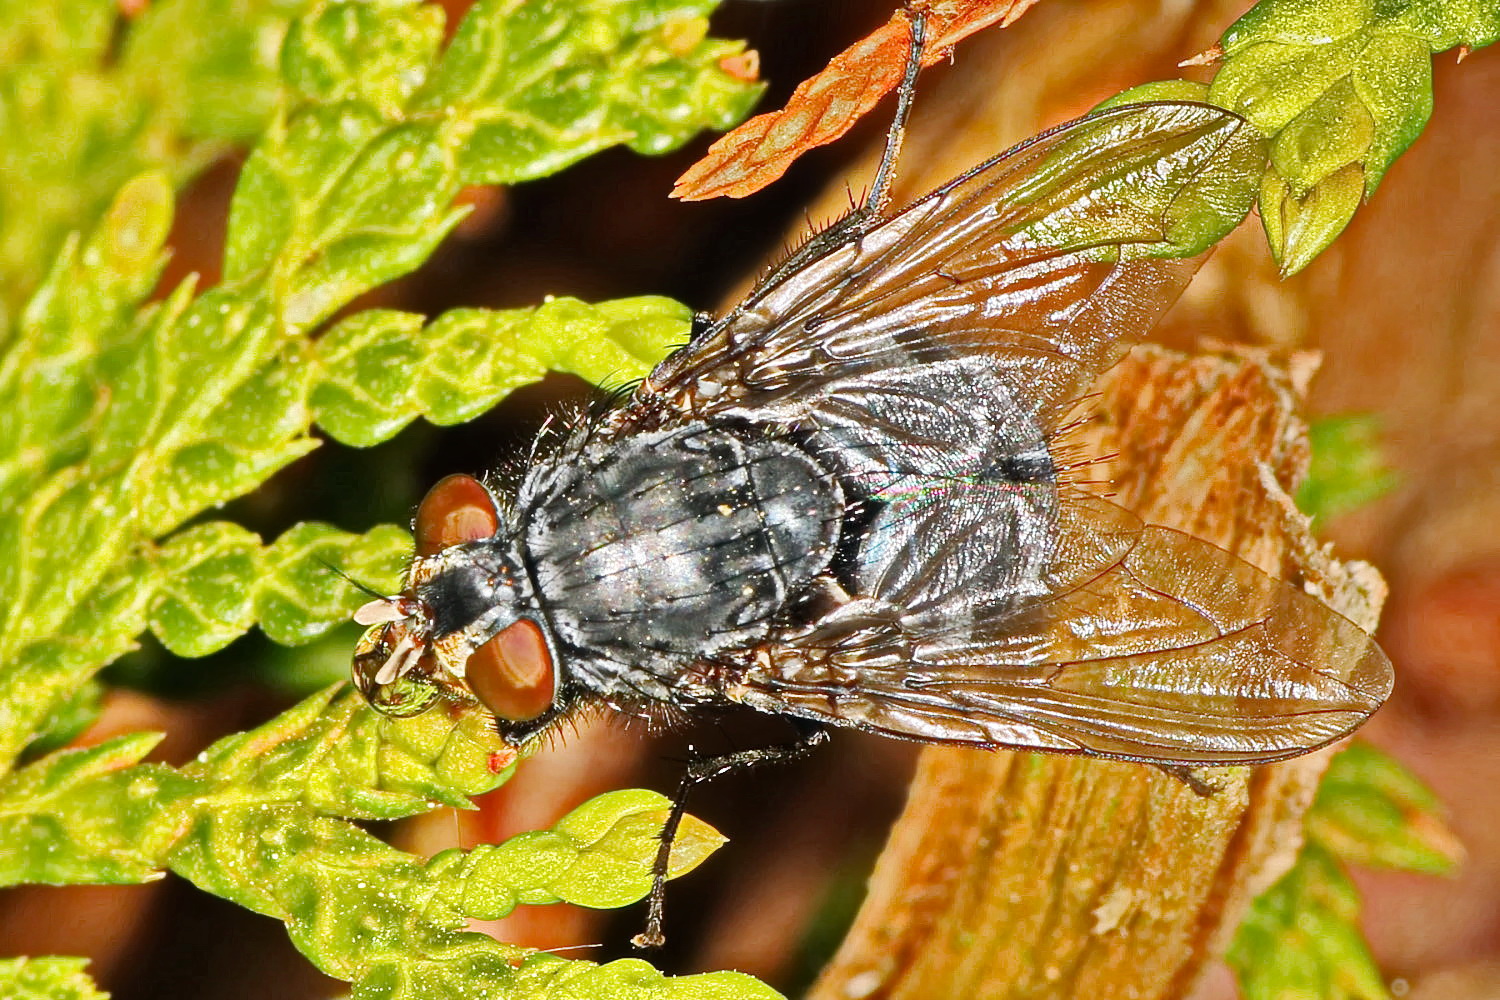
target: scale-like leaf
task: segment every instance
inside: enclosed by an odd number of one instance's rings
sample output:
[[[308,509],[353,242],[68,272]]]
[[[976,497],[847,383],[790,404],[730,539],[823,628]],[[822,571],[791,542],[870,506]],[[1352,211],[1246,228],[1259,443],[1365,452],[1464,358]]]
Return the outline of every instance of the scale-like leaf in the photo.
[[[0,994],[12,1000],[107,1000],[108,995],[98,990],[84,970],[88,960],[83,958],[47,956],[34,958],[12,958],[0,959]]]
[[[1270,168],[1261,191],[1261,213],[1272,248],[1286,275],[1300,270],[1340,232],[1364,198],[1374,192],[1389,165],[1419,136],[1432,110],[1431,55],[1457,45],[1479,48],[1500,37],[1500,11],[1491,5],[1424,0],[1398,4],[1311,3],[1306,0],[1263,0],[1230,27],[1220,42],[1226,61],[1209,89],[1211,101],[1246,115],[1264,133],[1273,137]]]
[[[463,930],[467,918],[496,919],[517,906],[567,902],[612,907],[638,901],[651,889],[651,865],[670,802],[655,792],[629,791],[606,794],[579,807],[548,830],[522,834],[502,844],[444,852],[426,861],[397,850],[336,817],[393,818],[426,810],[436,801],[466,809],[467,796],[492,788],[509,772],[495,762],[514,760],[488,726],[463,724],[440,712],[397,723],[379,716],[353,694],[330,704],[327,691],[253,731],[224,738],[185,768],[133,764],[155,744],[149,733],[122,737],[94,748],[57,753],[10,776],[0,788],[0,839],[26,849],[6,853],[0,881],[129,882],[153,878],[166,867],[209,891],[286,922],[296,944],[324,971],[356,983],[356,995],[425,997],[417,982],[520,996],[548,996],[540,987],[526,993],[521,981],[592,975],[593,965],[581,970]],[[669,872],[674,878],[692,869],[724,841],[713,829],[688,816],[682,827]],[[748,977],[720,973],[700,980],[728,997],[774,997]],[[623,978],[631,986],[621,997],[656,997],[672,982],[653,971]]]
[[[669,298],[643,297],[591,305],[561,297],[529,310],[454,310],[425,325],[419,315],[391,311],[368,310],[340,323],[315,343],[312,361],[320,367],[311,398],[318,425],[340,441],[363,448],[389,438],[418,415],[443,426],[472,419],[514,389],[541,379],[548,371],[567,371],[604,387],[633,380],[689,336],[691,312]]]
[[[1388,992],[1358,927],[1359,895],[1335,859],[1322,847],[1309,843],[1292,870],[1256,900],[1249,915],[1243,920],[1226,958],[1236,973],[1244,1000],[1284,1000],[1289,997],[1307,997],[1322,1000],[1389,1000]]]
[[[686,309],[657,298],[591,306],[566,299],[507,314],[468,310],[424,324],[396,313],[355,314],[324,338],[317,327],[356,296],[419,265],[461,216],[455,201],[464,185],[534,177],[618,141],[655,152],[742,113],[757,90],[717,66],[739,46],[705,37],[707,0],[594,0],[566,6],[481,0],[448,48],[439,52],[439,7],[400,2],[323,4],[285,32],[283,105],[246,164],[234,199],[222,285],[201,291],[191,279],[148,304],[159,279],[177,172],[147,174],[123,188],[91,237],[69,243],[22,313],[0,359],[0,406],[19,416],[0,429],[0,762],[30,761],[0,780],[0,839],[26,848],[4,853],[0,882],[136,882],[173,869],[209,889],[285,920],[303,951],[364,996],[458,995],[560,996],[594,978],[620,996],[772,996],[747,976],[665,978],[639,963],[600,967],[525,952],[461,930],[471,867],[439,871],[378,841],[346,821],[403,818],[441,805],[461,808],[508,776],[515,757],[478,715],[454,709],[398,722],[377,715],[356,695],[324,691],[253,731],[224,738],[184,768],[139,762],[157,737],[124,736],[92,748],[43,753],[37,735],[53,740],[87,717],[92,675],[150,627],[170,649],[196,656],[221,647],[257,623],[277,642],[307,642],[347,616],[360,599],[326,564],[376,586],[393,587],[409,538],[393,526],[354,536],[320,524],[299,525],[269,544],[230,521],[188,522],[246,492],[318,443],[310,433],[316,416],[349,441],[379,441],[419,414],[451,422],[474,415],[551,367],[614,383],[638,377],[689,329]],[[599,830],[574,817],[546,837],[549,848],[492,846],[475,884],[533,902],[567,898],[611,906],[644,893],[665,806],[627,797],[591,807],[613,817]],[[690,820],[674,876],[713,850],[716,834]],[[124,43],[147,52],[170,34],[143,21]],[[573,860],[556,872],[538,865],[569,844]],[[113,20],[98,12],[78,30],[94,39]],[[497,139],[518,126],[527,142],[501,148]],[[240,122],[266,120],[264,104],[246,108]],[[258,24],[257,44],[281,36]],[[163,80],[189,72],[163,63]]]
[[[178,534],[154,554],[158,599],[151,616],[151,629],[169,650],[184,656],[201,656],[223,647],[257,623],[276,642],[287,645],[307,643],[348,618],[348,609],[358,593],[332,570],[333,566],[368,585],[392,590],[411,547],[410,535],[394,526],[382,526],[363,536],[352,536],[326,525],[305,523],[291,529],[269,546],[262,546],[259,537],[233,523],[216,521],[199,525]]]
[[[141,733],[119,737],[94,747],[57,753],[9,775],[0,784],[0,841],[8,846],[0,855],[0,886],[27,882],[65,883],[137,882],[158,876],[159,864],[136,839],[143,818],[140,805],[131,807],[131,791],[148,791],[147,795],[134,797],[140,801],[160,791],[158,782],[144,771],[129,771],[160,740],[159,734]],[[153,803],[140,802],[149,812]]]
[[[1305,821],[1309,839],[1326,847],[1340,861],[1372,867],[1436,874],[1451,874],[1463,858],[1463,848],[1444,822],[1442,804],[1430,790],[1392,758],[1363,742],[1354,742],[1335,758],[1318,789],[1317,798]]]
[[[121,186],[144,171],[159,171],[179,187],[231,145],[250,141],[270,118],[280,90],[275,63],[276,41],[306,0],[157,0],[132,21],[115,0],[45,0],[0,6],[0,219],[0,331],[10,326],[9,315],[33,291],[69,232],[92,228]]]
[[[1434,54],[1458,46],[1477,49],[1500,38],[1500,6],[1463,0],[1423,0],[1386,4],[1354,0],[1332,3],[1315,0],[1262,0],[1226,31],[1217,47],[1192,61],[1223,60],[1210,86],[1169,80],[1135,87],[1106,102],[1105,106],[1148,100],[1204,100],[1243,114],[1271,140],[1269,162],[1260,191],[1260,213],[1270,246],[1285,276],[1299,271],[1327,247],[1376,188],[1389,166],[1420,134],[1432,111],[1431,60]]]

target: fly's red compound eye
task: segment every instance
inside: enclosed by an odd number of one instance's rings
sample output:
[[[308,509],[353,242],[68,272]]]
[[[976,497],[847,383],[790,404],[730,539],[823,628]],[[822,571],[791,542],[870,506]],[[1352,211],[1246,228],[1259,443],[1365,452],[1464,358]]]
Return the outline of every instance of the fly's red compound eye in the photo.
[[[534,622],[523,618],[508,626],[477,649],[467,660],[465,679],[471,690],[497,718],[514,722],[532,721],[551,708],[555,692],[555,673],[551,654],[542,631]]]
[[[550,708],[555,692],[554,664],[541,628],[529,620],[521,619],[498,633],[475,650],[466,661],[464,680],[483,705],[499,718],[511,721],[535,720]],[[455,545],[491,537],[500,529],[500,516],[492,496],[479,481],[467,475],[458,474],[447,476],[432,487],[419,506],[415,521],[417,556],[426,557]]]
[[[494,501],[487,489],[475,478],[460,474],[446,476],[432,487],[421,502],[415,520],[416,552],[419,557],[429,556],[454,545],[490,537],[499,530],[500,517]]]

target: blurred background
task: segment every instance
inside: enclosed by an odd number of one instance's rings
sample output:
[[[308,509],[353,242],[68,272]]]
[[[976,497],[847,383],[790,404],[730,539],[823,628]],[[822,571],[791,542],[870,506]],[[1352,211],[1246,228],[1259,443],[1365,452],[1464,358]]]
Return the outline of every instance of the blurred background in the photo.
[[[1379,636],[1399,669],[1395,697],[1363,732],[1431,785],[1446,803],[1468,858],[1453,879],[1358,872],[1369,941],[1397,996],[1462,1000],[1500,996],[1500,398],[1500,51],[1484,50],[1462,63],[1438,57],[1433,121],[1341,238],[1300,276],[1280,281],[1254,219],[1221,247],[1156,335],[1174,348],[1225,342],[1322,351],[1323,369],[1311,386],[1311,414],[1372,414],[1396,482],[1391,492],[1322,528],[1342,557],[1374,561],[1392,586]],[[529,306],[551,293],[591,300],[657,292],[708,310],[720,308],[811,219],[828,221],[847,205],[889,120],[889,104],[842,142],[807,156],[770,190],[743,202],[676,203],[666,198],[674,179],[704,151],[710,136],[659,160],[614,150],[540,183],[475,193],[472,216],[421,271],[359,303],[434,313],[457,306]],[[667,971],[741,968],[796,996],[836,946],[903,796],[914,748],[847,732],[806,762],[716,783],[696,793],[689,808],[727,834],[733,845],[669,891]],[[1088,6],[1045,0],[1007,31],[990,30],[960,45],[952,64],[923,74],[897,194],[899,202],[1128,86],[1181,75],[1175,63],[1209,46],[1248,3],[1098,0]],[[288,944],[282,927],[169,878],[152,886],[12,890],[0,896],[0,952],[90,954],[96,980],[120,997],[264,997],[268,980],[284,998],[336,996],[343,985],[318,975]],[[481,420],[449,430],[417,424],[387,444],[363,452],[328,443],[225,512],[267,536],[314,517],[358,532],[385,521],[406,522],[426,487],[448,472],[481,473],[516,452],[550,411],[588,397],[583,383],[558,376],[516,394]],[[151,645],[110,669],[117,688],[101,726],[109,732],[165,729],[161,759],[183,761],[222,734],[262,722],[302,694],[344,674],[356,629],[294,651],[252,636],[207,660],[181,661]],[[737,720],[666,736],[589,721],[530,762],[474,814],[445,810],[383,831],[404,848],[427,854],[547,825],[590,795],[629,784],[671,790],[690,742],[715,751],[781,738],[775,721]],[[797,83],[890,16],[890,0],[726,0],[713,22],[716,35],[749,39],[771,88],[761,108],[778,107]],[[488,929],[507,939],[588,959],[619,956],[644,919],[641,906],[607,914],[556,906],[525,910]],[[166,287],[194,270],[215,281],[224,220],[239,162],[228,160],[210,170],[183,196]],[[1233,995],[1219,974],[1202,986],[1202,997]]]

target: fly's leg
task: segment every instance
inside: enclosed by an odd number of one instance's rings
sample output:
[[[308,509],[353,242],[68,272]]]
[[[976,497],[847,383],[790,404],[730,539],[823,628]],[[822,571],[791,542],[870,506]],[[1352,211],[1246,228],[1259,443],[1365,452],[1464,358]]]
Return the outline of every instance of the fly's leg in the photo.
[[[788,719],[797,730],[797,737],[791,743],[741,751],[695,760],[689,763],[673,798],[672,806],[660,836],[660,844],[653,866],[653,882],[649,896],[647,924],[644,931],[632,938],[632,944],[639,949],[655,949],[665,943],[663,930],[665,890],[671,853],[690,791],[698,784],[730,774],[769,764],[778,764],[799,759],[828,741],[828,731],[819,724],[793,719]]]
[[[926,16],[924,12],[909,7],[906,11],[910,24],[911,40],[902,80],[898,89],[898,105],[892,125],[888,131],[879,166],[863,209],[870,216],[877,216],[888,200],[890,184],[903,139],[906,125],[915,91],[915,82],[920,69],[925,40]]]

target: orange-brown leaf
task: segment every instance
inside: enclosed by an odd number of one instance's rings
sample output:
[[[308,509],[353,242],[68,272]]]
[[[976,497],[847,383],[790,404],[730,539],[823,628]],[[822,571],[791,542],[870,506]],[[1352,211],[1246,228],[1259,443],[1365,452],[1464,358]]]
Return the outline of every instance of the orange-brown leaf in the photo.
[[[688,201],[722,197],[744,197],[772,183],[806,150],[836,141],[900,82],[911,43],[907,15],[897,12],[886,24],[830,61],[829,66],[799,86],[783,109],[751,118],[713,144],[705,156],[678,178],[672,196]],[[934,0],[926,5],[928,40],[921,59],[925,66],[938,62],[961,39],[996,22],[1008,26],[1038,0]]]

